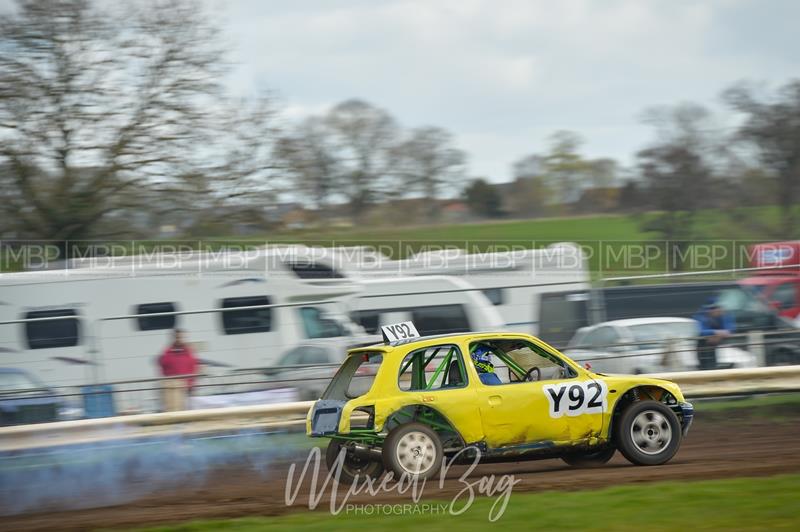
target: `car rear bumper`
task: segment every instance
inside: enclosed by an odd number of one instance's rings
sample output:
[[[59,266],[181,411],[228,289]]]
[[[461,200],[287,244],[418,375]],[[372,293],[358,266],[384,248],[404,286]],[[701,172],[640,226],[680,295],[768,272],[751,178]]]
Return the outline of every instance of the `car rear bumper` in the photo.
[[[688,432],[691,425],[693,421],[694,413],[694,409],[692,403],[680,403],[680,407],[682,416],[682,434],[685,436]]]

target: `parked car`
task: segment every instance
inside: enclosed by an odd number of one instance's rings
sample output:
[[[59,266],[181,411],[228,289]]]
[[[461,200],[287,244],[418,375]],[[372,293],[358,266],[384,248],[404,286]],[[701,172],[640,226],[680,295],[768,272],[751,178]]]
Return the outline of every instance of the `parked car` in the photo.
[[[751,267],[762,268],[753,275],[739,281],[740,285],[754,290],[758,293],[783,317],[793,321],[800,320],[800,241],[757,244],[750,247]]]
[[[699,335],[699,325],[694,319],[672,317],[613,320],[579,329],[570,341],[564,352],[579,363],[589,363],[595,372],[633,374],[696,369],[698,364],[696,339]],[[756,358],[750,353],[739,348],[722,345],[717,351],[717,361],[720,368],[756,367]]]
[[[265,373],[272,384],[294,389],[299,400],[315,400],[321,397],[345,356],[348,348],[356,344],[372,342],[377,340],[377,335],[358,338],[351,338],[346,341],[331,338],[307,341],[286,351],[278,360],[275,367],[266,369]]]
[[[735,333],[743,335],[753,331],[762,331],[769,337],[765,345],[766,366],[800,364],[800,320],[793,321],[781,315],[751,286],[729,282],[707,282],[701,283],[638,285],[605,287],[590,291],[567,291],[556,293],[543,294],[540,304],[542,310],[541,314],[540,335],[546,341],[558,347],[564,347],[579,328],[593,324],[614,320],[668,316],[690,318],[712,298],[734,317],[736,326]]]
[[[82,413],[80,409],[73,407],[63,398],[56,395],[54,391],[47,387],[31,373],[19,368],[0,368],[0,426],[5,426],[49,422],[80,417]]]

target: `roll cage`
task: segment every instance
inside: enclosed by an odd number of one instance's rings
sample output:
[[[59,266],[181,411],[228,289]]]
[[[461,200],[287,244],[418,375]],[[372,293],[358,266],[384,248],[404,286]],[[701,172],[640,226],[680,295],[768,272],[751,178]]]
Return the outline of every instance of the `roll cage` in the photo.
[[[517,363],[507,352],[496,345],[498,342],[516,342],[529,348],[534,353],[539,356],[548,360],[573,374],[574,372],[566,361],[535,344],[522,339],[508,338],[500,339],[484,339],[476,340],[470,343],[470,354],[472,354],[478,346],[482,345],[486,346],[490,349],[491,353],[504,363],[518,380],[514,381],[509,378],[510,382],[522,382],[527,375],[528,371]]]

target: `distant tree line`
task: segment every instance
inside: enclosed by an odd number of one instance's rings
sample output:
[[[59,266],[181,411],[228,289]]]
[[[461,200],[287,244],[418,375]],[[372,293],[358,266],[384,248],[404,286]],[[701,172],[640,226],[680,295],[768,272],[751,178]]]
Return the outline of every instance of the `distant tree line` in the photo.
[[[738,118],[738,126],[732,129],[720,127],[709,109],[692,103],[650,108],[643,113],[642,120],[653,127],[654,137],[636,155],[634,168],[622,168],[612,159],[587,159],[580,154],[581,139],[573,133],[561,131],[552,136],[548,152],[524,156],[513,165],[515,178],[506,195],[483,193],[488,183],[481,179],[472,181],[464,195],[474,210],[491,216],[577,214],[583,212],[651,212],[642,222],[643,229],[657,233],[665,240],[673,241],[677,249],[703,236],[697,221],[702,209],[720,209],[730,218],[727,228],[732,239],[741,234],[763,234],[778,238],[796,238],[800,205],[800,80],[793,80],[773,92],[747,82],[737,83],[722,93],[721,100]],[[775,204],[780,209],[776,220],[746,214],[746,208]]]
[[[439,126],[402,127],[388,111],[358,98],[344,101],[326,112],[297,121],[284,121],[269,95],[245,99],[231,97],[222,83],[228,66],[218,30],[198,0],[148,1],[109,4],[89,0],[17,0],[12,12],[0,18],[0,196],[0,236],[61,241],[145,234],[152,225],[193,218],[193,232],[214,232],[217,223],[263,219],[265,209],[288,197],[325,219],[343,214],[359,223],[381,202],[420,199],[425,207],[417,218],[404,211],[401,222],[437,221],[446,200],[462,202],[474,217],[496,218],[568,215],[586,212],[654,212],[643,219],[644,228],[679,244],[697,238],[700,209],[719,208],[730,214],[732,232],[745,225],[776,236],[791,237],[797,229],[800,188],[800,81],[792,81],[773,93],[742,82],[725,91],[720,99],[741,119],[732,131],[716,125],[712,111],[692,103],[647,110],[642,119],[653,126],[653,138],[638,152],[635,166],[626,169],[610,158],[586,158],[581,151],[584,140],[571,131],[555,131],[544,151],[527,154],[512,164],[514,181],[502,184],[468,177],[467,154],[457,147],[453,135]],[[741,208],[766,204],[779,205],[778,221],[741,216]]]
[[[459,182],[464,177],[466,154],[454,146],[453,136],[442,128],[430,126],[404,131],[388,112],[364,101],[353,99],[338,104],[323,116],[310,116],[278,136],[275,149],[276,161],[289,177],[297,191],[304,192],[310,203],[323,212],[333,202],[347,202],[353,219],[360,220],[370,204],[387,198],[396,199],[418,194],[430,200],[432,208],[427,217],[435,218],[438,212],[433,201],[449,189],[462,187]]]

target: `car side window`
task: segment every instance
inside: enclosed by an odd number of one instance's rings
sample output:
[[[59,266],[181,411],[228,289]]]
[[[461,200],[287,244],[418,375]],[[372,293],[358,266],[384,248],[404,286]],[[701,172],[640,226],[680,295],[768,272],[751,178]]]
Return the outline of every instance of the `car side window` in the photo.
[[[327,351],[323,348],[309,346],[302,355],[300,363],[309,365],[318,364],[327,364],[331,362]]]
[[[406,355],[401,363],[398,378],[398,387],[403,391],[430,391],[466,387],[468,380],[463,358],[460,350],[456,345],[446,344],[416,350]]]
[[[574,378],[578,374],[567,363],[538,345],[519,339],[491,339],[473,343],[470,347],[471,352],[475,352],[480,347],[490,350],[491,372],[497,374],[497,379],[493,382],[481,379],[486,384],[511,384],[522,382],[556,380]],[[481,368],[475,367],[479,374],[486,371],[485,366]]]
[[[301,364],[301,359],[305,352],[306,346],[300,346],[293,349],[288,352],[281,358],[277,364],[277,366],[290,366],[297,365]]]

